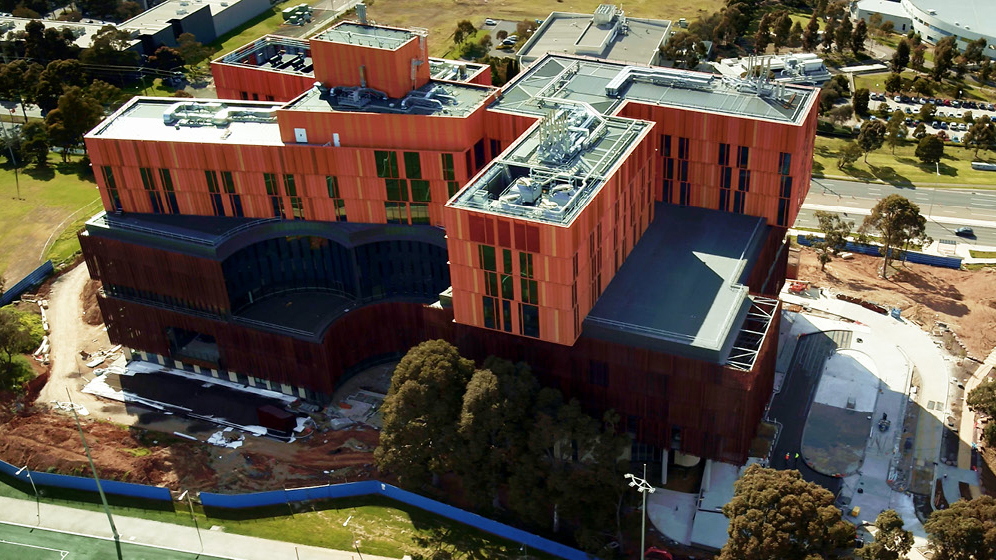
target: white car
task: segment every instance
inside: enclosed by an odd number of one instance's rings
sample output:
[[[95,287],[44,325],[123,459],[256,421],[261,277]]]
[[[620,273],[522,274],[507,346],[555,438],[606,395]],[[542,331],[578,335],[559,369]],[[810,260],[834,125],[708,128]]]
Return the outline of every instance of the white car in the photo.
[[[485,25],[492,26],[497,24],[497,21],[493,19],[489,18],[488,17],[485,21]]]

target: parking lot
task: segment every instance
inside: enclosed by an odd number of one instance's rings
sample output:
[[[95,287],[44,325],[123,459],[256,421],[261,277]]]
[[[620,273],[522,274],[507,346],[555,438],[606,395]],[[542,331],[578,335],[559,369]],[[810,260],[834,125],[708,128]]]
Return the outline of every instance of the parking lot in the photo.
[[[510,48],[499,49],[498,47],[502,45],[502,41],[498,40],[497,35],[499,31],[505,31],[508,36],[515,36],[518,22],[514,21],[500,20],[490,20],[496,23],[493,25],[489,25],[485,22],[481,22],[481,29],[491,30],[492,48],[489,54],[493,57],[514,57],[517,50],[514,46]]]
[[[869,111],[876,114],[881,103],[887,103],[891,111],[899,110],[907,115],[906,125],[911,136],[919,122],[919,113],[922,106],[929,102],[934,103],[936,109],[934,118],[929,122],[924,123],[928,134],[936,134],[942,131],[952,142],[960,142],[971,125],[963,120],[966,113],[970,112],[975,119],[985,115],[996,121],[996,105],[979,102],[931,98],[916,96],[887,96],[881,93],[873,93],[869,103]],[[880,117],[874,116],[869,119],[874,120]]]

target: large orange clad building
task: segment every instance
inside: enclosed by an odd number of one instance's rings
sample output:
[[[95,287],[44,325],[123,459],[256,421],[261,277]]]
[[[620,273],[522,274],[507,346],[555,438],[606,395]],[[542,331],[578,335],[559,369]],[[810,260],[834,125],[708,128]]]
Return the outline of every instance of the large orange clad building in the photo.
[[[134,99],[85,136],[106,209],[79,235],[90,274],[104,283],[100,304],[112,339],[138,359],[322,401],[349,375],[373,363],[397,357],[422,339],[445,338],[478,360],[492,354],[531,363],[542,382],[578,399],[592,412],[615,408],[634,437],[634,459],[661,462],[672,451],[731,461],[744,461],[772,387],[779,312],[773,296],[783,283],[787,250],[783,238],[809,188],[818,93],[814,89],[561,55],[545,55],[501,89],[488,86],[489,67],[427,58],[423,33],[347,21],[304,41],[267,36],[212,63],[220,100]]]

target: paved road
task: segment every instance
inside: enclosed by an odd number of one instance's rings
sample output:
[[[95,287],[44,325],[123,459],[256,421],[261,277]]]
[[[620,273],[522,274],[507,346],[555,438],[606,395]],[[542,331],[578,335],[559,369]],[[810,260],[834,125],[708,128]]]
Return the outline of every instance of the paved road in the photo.
[[[853,208],[855,212],[848,212],[848,217],[858,225],[871,208],[881,199],[892,194],[899,194],[918,204],[922,213],[928,217],[927,233],[934,239],[950,239],[965,243],[984,246],[996,246],[996,191],[982,189],[918,188],[814,178],[808,195],[796,221],[796,227],[818,227],[814,212],[827,206]],[[954,230],[963,225],[972,226],[977,238],[955,237]]]

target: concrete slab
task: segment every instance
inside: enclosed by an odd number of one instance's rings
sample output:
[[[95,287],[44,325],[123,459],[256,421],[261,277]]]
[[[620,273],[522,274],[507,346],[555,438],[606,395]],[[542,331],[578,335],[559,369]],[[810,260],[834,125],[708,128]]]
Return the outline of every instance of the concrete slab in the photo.
[[[662,534],[686,546],[691,544],[691,536],[698,498],[698,494],[684,493],[658,488],[654,493],[649,495],[647,499],[648,516],[653,524]]]
[[[876,375],[875,361],[865,353],[846,349],[842,349],[833,354],[826,362],[815,397],[814,402],[844,409],[851,408],[858,412],[868,412],[873,411],[878,392],[879,380]],[[847,406],[850,401],[855,402],[853,407]]]

